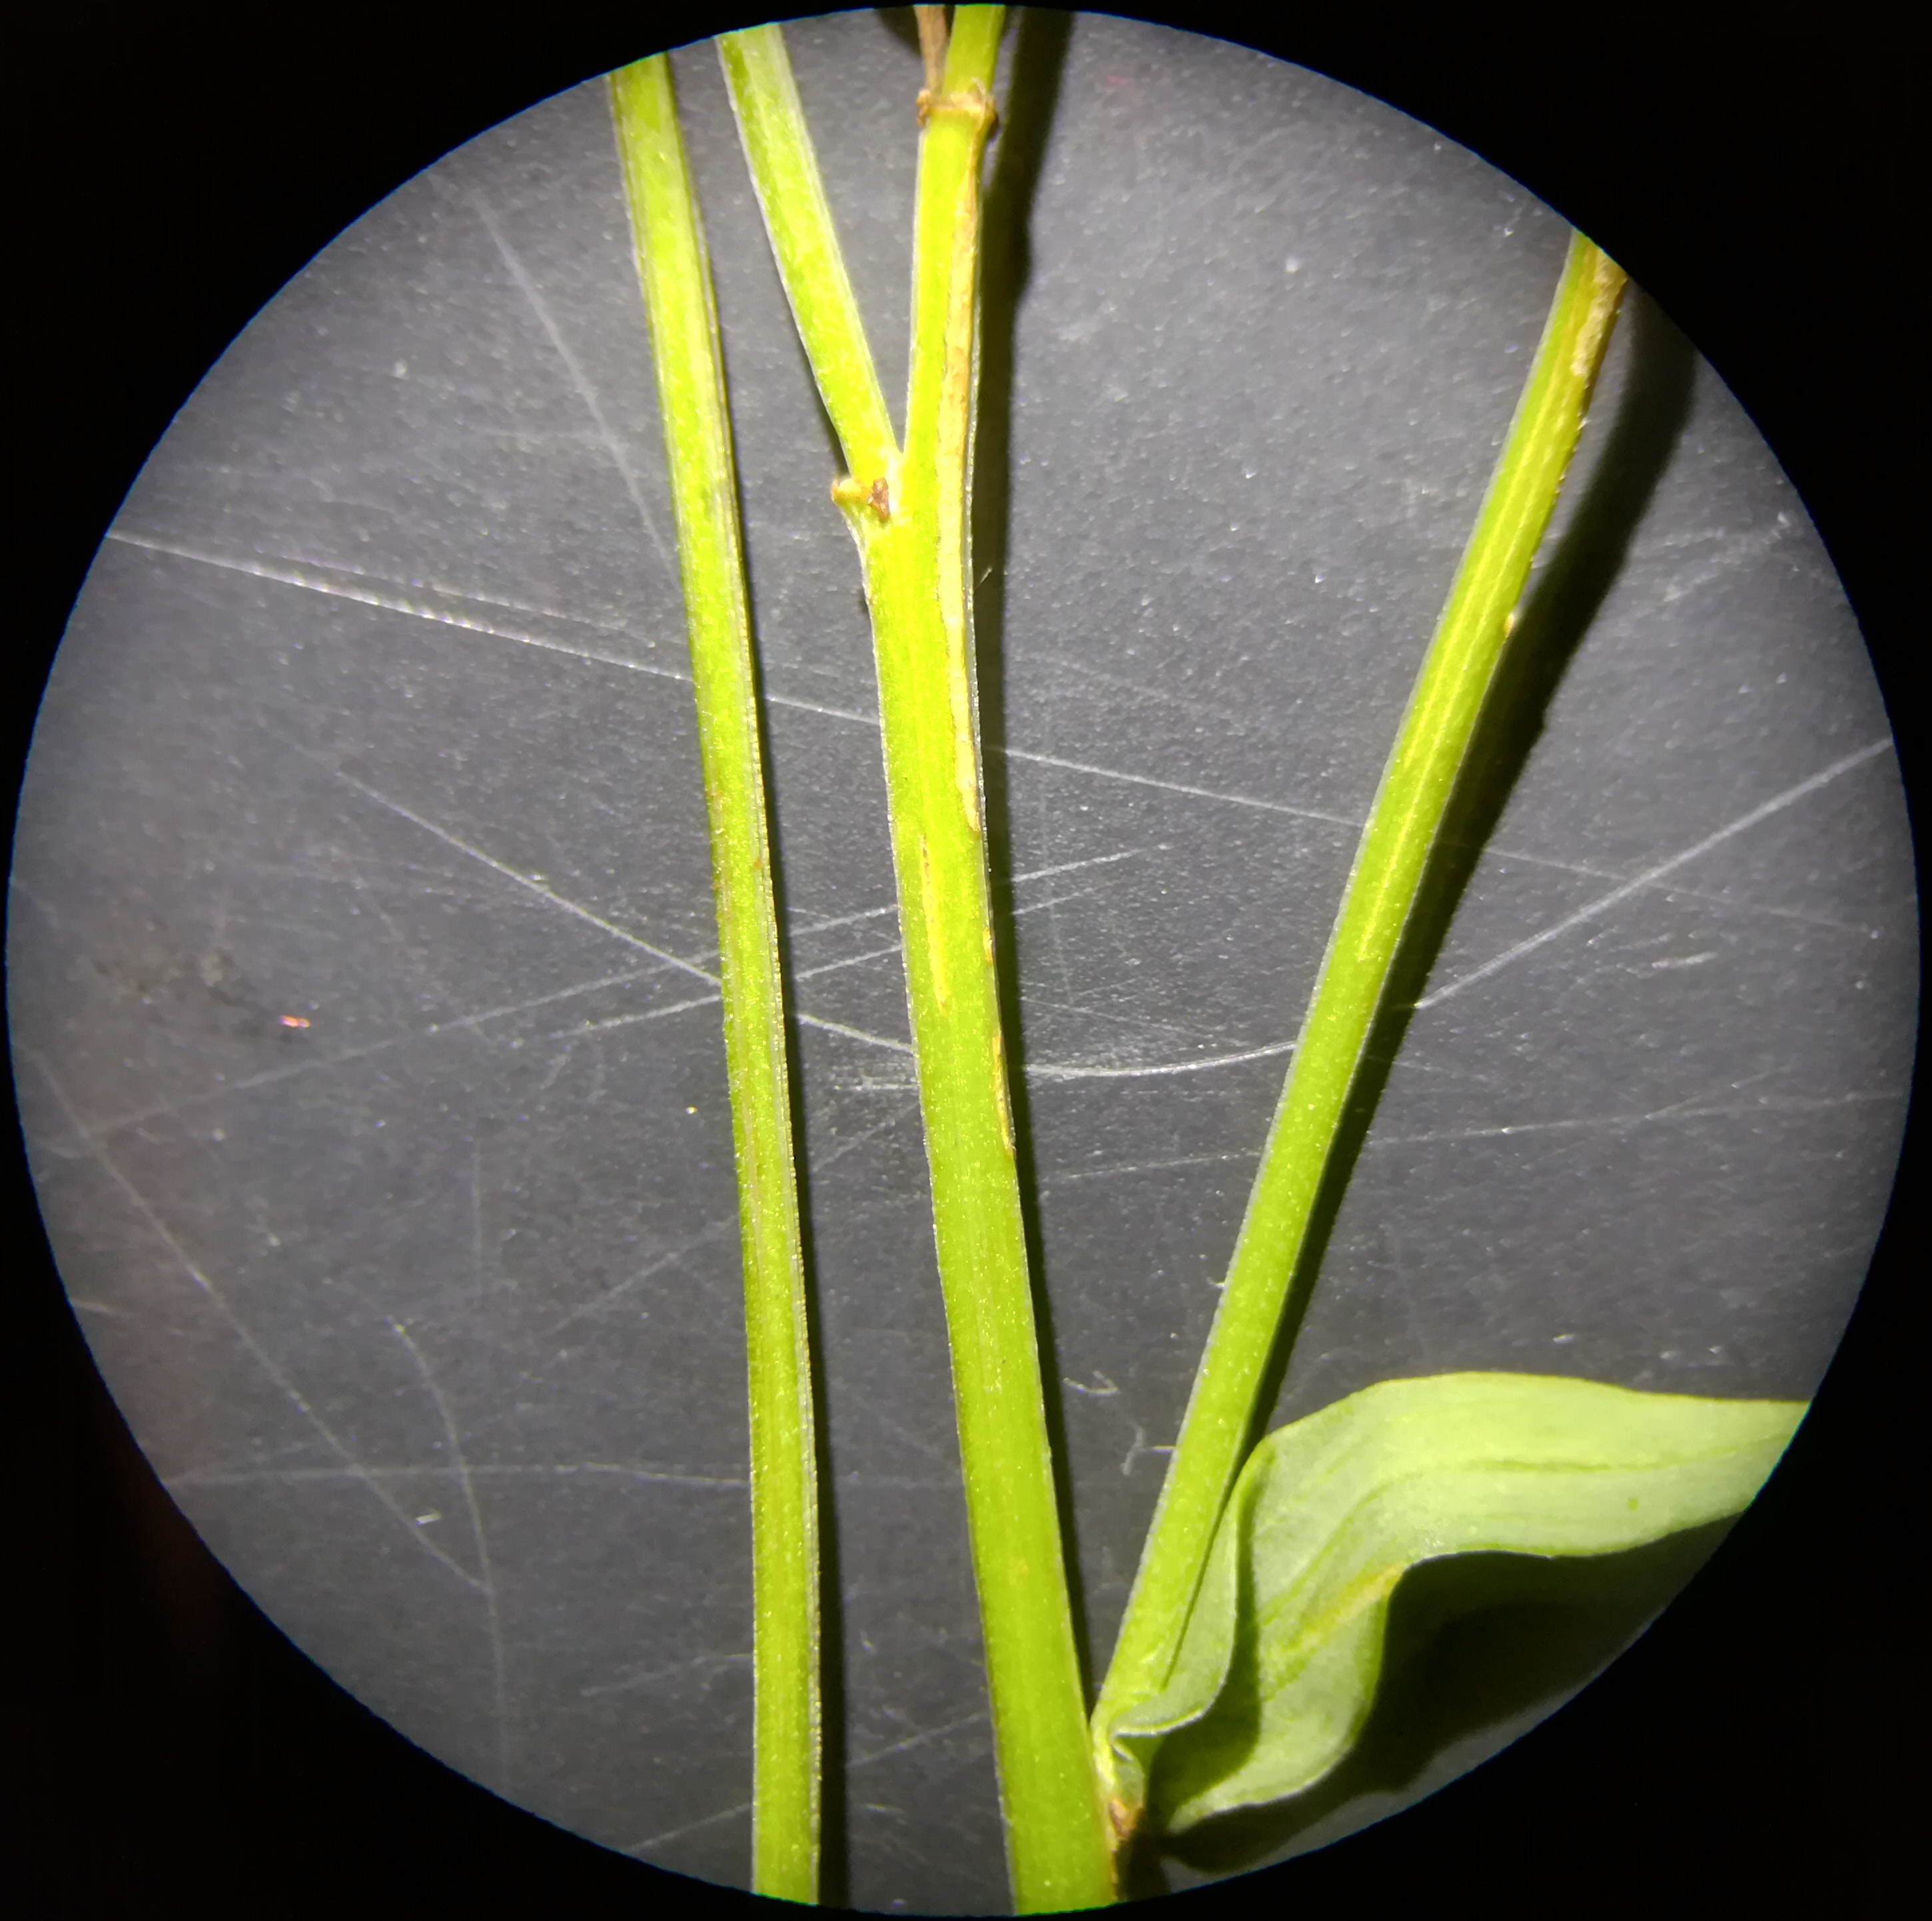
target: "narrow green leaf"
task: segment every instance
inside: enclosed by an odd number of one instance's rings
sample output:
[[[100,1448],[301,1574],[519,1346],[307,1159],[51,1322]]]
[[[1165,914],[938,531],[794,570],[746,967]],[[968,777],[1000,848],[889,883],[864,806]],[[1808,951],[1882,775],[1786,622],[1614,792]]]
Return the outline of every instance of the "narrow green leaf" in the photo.
[[[753,1546],[754,1719],[753,1887],[758,1893],[808,1903],[817,1901],[819,1851],[820,1744],[818,1518],[804,1263],[796,1186],[784,1005],[757,690],[729,421],[709,268],[666,58],[659,55],[610,76],[614,118],[651,336],[678,538],[719,933],[726,1063],[735,1146],[746,1305]]]
[[[1805,1410],[1804,1404],[1648,1394],[1570,1377],[1466,1372],[1381,1383],[1272,1433],[1250,1455],[1223,1515],[1173,1670],[1158,1692],[1118,1706],[1105,1728],[1122,1782],[1162,1832],[1179,1833],[1214,1815],[1276,1800],[1310,1787],[1346,1756],[1367,1719],[1379,1675],[1389,1599],[1404,1572],[1424,1560],[1472,1551],[1572,1557],[1619,1552],[1735,1513],[1748,1505],[1776,1464]]]

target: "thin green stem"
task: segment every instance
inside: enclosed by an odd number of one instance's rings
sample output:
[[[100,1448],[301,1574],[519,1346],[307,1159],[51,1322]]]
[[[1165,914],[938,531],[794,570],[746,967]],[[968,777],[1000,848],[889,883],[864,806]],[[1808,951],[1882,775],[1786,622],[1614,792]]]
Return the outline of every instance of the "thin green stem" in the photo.
[[[659,55],[611,75],[614,112],[651,337],[674,508],[695,696],[719,935],[726,1062],[736,1155],[746,1306],[754,1591],[753,1887],[758,1893],[812,1904],[818,1897],[820,1818],[819,1566],[818,1506],[804,1263],[796,1187],[783,995],[754,660],[729,421],[710,273],[666,57]]]
[[[1105,1817],[1090,1757],[1046,1421],[1000,1015],[974,704],[967,501],[972,418],[981,159],[994,118],[990,94],[1004,10],[956,8],[939,90],[923,91],[914,245],[914,325],[904,451],[881,454],[867,409],[855,406],[846,328],[807,321],[843,300],[804,283],[837,251],[822,199],[798,184],[817,178],[794,91],[778,76],[783,49],[776,28],[727,37],[720,43],[742,127],[767,130],[746,147],[806,347],[851,468],[832,489],[857,541],[873,625],[896,883],[968,1516],[1014,1902],[1022,1913],[1102,1905],[1114,1897]]]
[[[940,4],[920,4],[914,8],[924,71],[926,91],[936,95],[943,88],[945,61],[950,34],[946,7]]]
[[[869,484],[884,475],[898,451],[870,348],[857,310],[781,30],[772,25],[722,35],[716,43],[755,190],[797,328],[852,474]]]
[[[1274,1119],[1094,1721],[1096,1757],[1117,1833],[1124,1842],[1140,1817],[1117,1774],[1107,1730],[1119,1709],[1157,1693],[1172,1668],[1220,1515],[1257,1420],[1257,1398],[1300,1260],[1312,1213],[1428,859],[1577,439],[1624,284],[1622,271],[1582,236],[1574,236],[1543,337],[1504,445],[1374,802]]]

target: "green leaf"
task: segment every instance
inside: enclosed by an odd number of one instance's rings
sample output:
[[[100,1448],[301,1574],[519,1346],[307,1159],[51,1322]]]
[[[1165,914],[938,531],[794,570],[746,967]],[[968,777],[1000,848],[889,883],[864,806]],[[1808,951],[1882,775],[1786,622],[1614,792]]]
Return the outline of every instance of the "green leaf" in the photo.
[[[1735,1513],[1750,1503],[1804,1414],[1805,1404],[1646,1394],[1570,1377],[1466,1372],[1380,1383],[1268,1435],[1248,1458],[1222,1518],[1174,1665],[1160,1691],[1116,1710],[1094,1730],[1117,1788],[1117,1821],[1133,1825],[1144,1803],[1159,1830],[1179,1833],[1214,1815],[1278,1800],[1312,1785],[1345,1757],[1366,1721],[1379,1676],[1389,1599],[1404,1572],[1422,1561],[1470,1551],[1582,1557],[1624,1551]]]

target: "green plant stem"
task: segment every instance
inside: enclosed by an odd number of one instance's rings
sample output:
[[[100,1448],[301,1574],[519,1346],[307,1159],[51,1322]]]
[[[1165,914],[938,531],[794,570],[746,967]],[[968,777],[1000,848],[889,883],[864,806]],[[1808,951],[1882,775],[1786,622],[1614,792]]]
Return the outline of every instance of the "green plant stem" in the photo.
[[[1113,1896],[1102,1809],[1086,1747],[1084,1700],[1071,1619],[1019,1193],[995,964],[974,699],[966,489],[971,427],[980,156],[992,121],[989,95],[1001,9],[962,7],[956,12],[940,97],[929,103],[920,154],[914,249],[914,319],[902,487],[885,520],[857,502],[846,509],[860,535],[874,626],[896,868],[970,1528],[1014,1899],[1019,1912],[1048,1912],[1103,1904]]]
[[[716,43],[755,192],[794,318],[850,473],[868,486],[886,475],[898,450],[831,215],[780,28],[766,26],[724,34]]]
[[[1256,1423],[1258,1395],[1301,1257],[1312,1213],[1427,861],[1576,443],[1624,281],[1621,271],[1588,241],[1574,235],[1547,324],[1510,430],[1375,799],[1276,1110],[1094,1718],[1096,1758],[1117,1836],[1124,1844],[1140,1816],[1117,1774],[1106,1730],[1120,1707],[1157,1693],[1171,1671],[1220,1515]]]
[[[832,489],[857,541],[872,619],[896,883],[972,1548],[1013,1896],[1022,1913],[1103,1905],[1113,1895],[1105,1818],[1090,1756],[1046,1423],[1000,1022],[977,747],[967,538],[981,159],[994,117],[989,96],[1004,10],[956,8],[939,92],[922,94],[914,251],[914,325],[904,451],[880,448],[863,367],[844,344],[860,334],[844,273],[822,271],[838,254],[778,33],[772,27],[722,37],[720,52],[794,315],[851,469]]]
[[[754,1594],[753,1888],[759,1893],[810,1904],[818,1899],[820,1797],[818,1521],[804,1263],[796,1186],[782,985],[754,662],[729,423],[710,277],[666,58],[659,55],[612,74],[614,111],[651,337],[674,508],[706,804],[720,944],[724,1042],[736,1158],[746,1304]]]

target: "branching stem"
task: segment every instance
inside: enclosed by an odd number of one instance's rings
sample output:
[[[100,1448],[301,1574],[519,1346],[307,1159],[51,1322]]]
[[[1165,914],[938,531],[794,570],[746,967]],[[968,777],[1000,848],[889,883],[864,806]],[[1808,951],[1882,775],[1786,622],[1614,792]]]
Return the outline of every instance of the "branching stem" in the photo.
[[[958,7],[937,87],[921,91],[910,370],[904,450],[881,439],[875,379],[838,253],[778,28],[724,35],[720,53],[782,277],[849,470],[832,487],[858,544],[874,633],[895,870],[972,1549],[1014,1901],[1022,1913],[1100,1906],[1113,1898],[1105,1818],[1091,1765],[1051,1458],[1000,1023],[975,712],[966,494],[972,427],[981,158],[996,118],[990,96],[1004,9]],[[926,16],[928,63],[939,51]]]

